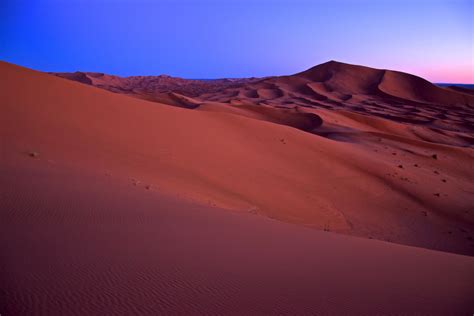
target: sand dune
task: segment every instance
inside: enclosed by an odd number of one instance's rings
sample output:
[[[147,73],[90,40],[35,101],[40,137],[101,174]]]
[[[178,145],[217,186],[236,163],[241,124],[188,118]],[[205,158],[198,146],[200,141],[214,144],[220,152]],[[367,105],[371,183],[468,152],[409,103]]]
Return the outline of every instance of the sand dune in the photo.
[[[183,109],[122,96],[3,63],[3,71],[9,79],[2,84],[5,117],[9,118],[2,128],[5,135],[17,135],[8,138],[6,143],[12,152],[39,151],[49,159],[64,161],[93,170],[106,170],[153,184],[168,192],[178,192],[197,201],[241,212],[251,210],[263,216],[319,229],[422,247],[473,255],[474,213],[472,209],[474,193],[473,149],[448,144],[452,138],[418,125],[407,125],[368,116],[303,107],[288,110],[254,105],[248,102],[244,105],[223,107],[219,102],[212,104],[202,102],[196,110]],[[302,129],[317,127],[312,134],[287,126],[293,124]]]
[[[97,86],[114,92],[127,93],[128,95],[168,104],[175,105],[174,101],[150,97],[172,91],[178,94],[195,98],[200,102],[240,103],[257,105],[262,104],[277,107],[293,107],[298,106],[319,109],[340,109],[384,118],[393,121],[423,126],[453,135],[454,145],[461,146],[459,139],[464,139],[463,146],[472,146],[474,142],[472,135],[474,131],[474,96],[469,89],[461,88],[451,89],[439,87],[421,78],[408,74],[395,71],[378,69],[331,61],[291,76],[242,79],[229,81],[224,79],[207,81],[187,80],[165,76],[134,77],[122,78],[103,74],[100,81],[94,78],[99,75],[90,73],[56,74],[62,77]],[[436,142],[435,138],[431,141]]]
[[[3,194],[1,199],[0,232],[2,295],[1,313],[5,315],[69,315],[244,314],[330,315],[415,314],[438,315],[467,314],[472,310],[471,295],[474,290],[473,281],[474,259],[468,257],[333,234],[304,228],[249,214],[238,214],[207,206],[198,205],[158,193],[155,186],[148,190],[146,182],[136,184],[121,175],[96,173],[17,153],[9,156],[14,160],[1,165]]]
[[[223,87],[227,88],[231,87],[238,86],[242,83],[251,82],[258,80],[256,78],[236,79],[197,80],[192,80],[176,77],[172,77],[167,75],[151,76],[137,76],[123,77],[101,73],[82,72],[78,72],[72,73],[50,73],[66,79],[72,80],[91,85],[114,92],[128,94],[135,97],[140,97],[141,93],[147,95],[174,92],[191,96],[201,95],[204,93],[214,93],[223,89]]]
[[[306,131],[311,131],[321,126],[323,122],[321,118],[316,113],[309,113],[298,111],[298,109],[279,109],[269,106],[248,104],[244,103],[237,105],[232,105],[213,102],[215,103],[202,103],[198,109],[201,110],[241,115],[247,117],[280,124],[289,126]]]
[[[474,278],[473,258],[474,250],[474,200],[473,103],[468,94],[453,92],[409,77],[406,85],[402,74],[331,62],[293,76],[229,81],[190,83],[174,89],[174,78],[162,77],[168,88],[151,78],[137,77],[138,86],[99,74],[75,74],[68,80],[1,62],[0,100],[4,122],[0,127],[2,138],[2,180],[7,194],[1,197],[2,269],[5,280],[6,314],[27,314],[36,307],[46,314],[149,313],[235,313],[338,314],[352,312],[359,314],[407,313],[416,311],[423,314],[470,313],[473,307],[469,300]],[[111,84],[98,83],[99,77]]]
[[[467,88],[458,86],[450,86],[446,88],[457,92],[466,93],[464,94],[474,95],[474,89]]]

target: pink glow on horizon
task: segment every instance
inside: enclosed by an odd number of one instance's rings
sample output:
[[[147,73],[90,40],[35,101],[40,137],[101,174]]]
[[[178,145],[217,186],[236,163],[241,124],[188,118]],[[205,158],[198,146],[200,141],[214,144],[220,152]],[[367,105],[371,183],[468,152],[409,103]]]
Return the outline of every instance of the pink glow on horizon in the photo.
[[[384,68],[392,70],[399,71],[415,75],[434,83],[449,83],[470,84],[474,84],[474,62],[473,64],[455,65],[450,64],[440,65],[425,65],[421,66],[409,65],[395,65],[387,67],[374,67],[377,68]]]
[[[474,66],[464,66],[466,67],[446,68],[440,67],[436,69],[427,69],[423,71],[420,71],[419,75],[427,79],[432,82],[440,83],[442,82],[451,83],[455,83],[474,84]]]

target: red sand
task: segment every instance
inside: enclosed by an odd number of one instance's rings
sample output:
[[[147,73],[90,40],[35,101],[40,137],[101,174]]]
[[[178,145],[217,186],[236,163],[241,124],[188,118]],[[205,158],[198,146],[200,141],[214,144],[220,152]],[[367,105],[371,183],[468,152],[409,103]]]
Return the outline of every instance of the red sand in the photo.
[[[249,214],[238,214],[215,208],[200,206],[148,190],[143,185],[133,186],[128,179],[76,170],[64,165],[17,155],[13,165],[2,165],[2,186],[5,190],[2,200],[1,229],[2,315],[82,315],[179,314],[338,314],[409,314],[415,312],[433,315],[468,314],[472,308],[474,258],[333,234],[300,227]]]
[[[469,146],[472,105],[468,95],[430,86],[415,90],[403,89],[405,80],[385,73],[376,90],[373,81],[383,75],[369,69],[366,74],[340,66],[329,68],[333,81],[324,74],[303,73],[292,76],[240,83],[235,94],[222,89],[219,93],[184,97],[170,94],[162,98],[196,105],[192,110],[127,97],[2,62],[0,89],[2,116],[2,188],[0,224],[1,237],[2,315],[51,314],[155,314],[159,313],[216,314],[468,314],[473,312],[474,258],[407,246],[413,246],[473,255],[474,210],[473,151]],[[465,129],[451,130],[440,121],[432,120],[432,126],[398,121],[393,114],[388,121],[375,113],[357,114],[349,100],[367,100],[367,95],[387,102],[377,110],[389,112],[393,97],[410,99],[424,115],[438,113],[443,108],[437,102],[448,102],[445,116]],[[338,98],[347,108],[315,107],[278,108],[297,97],[289,89],[303,93],[317,90],[320,99]],[[352,236],[389,240],[402,245]],[[268,80],[278,81],[279,88],[272,87]],[[349,79],[358,74],[368,81]]]

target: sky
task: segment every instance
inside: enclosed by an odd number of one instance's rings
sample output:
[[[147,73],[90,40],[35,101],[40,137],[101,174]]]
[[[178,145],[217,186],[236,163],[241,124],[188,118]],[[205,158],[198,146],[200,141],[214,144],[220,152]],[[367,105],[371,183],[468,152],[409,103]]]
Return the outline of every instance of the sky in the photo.
[[[292,74],[330,60],[334,60],[380,68],[398,70],[415,74],[434,82],[474,83],[474,0],[315,0],[311,1],[295,0],[168,0],[164,1],[116,0],[57,0],[53,1],[21,0],[1,0],[0,5],[0,60],[43,71],[95,71],[124,76],[165,74],[187,78],[255,77]]]

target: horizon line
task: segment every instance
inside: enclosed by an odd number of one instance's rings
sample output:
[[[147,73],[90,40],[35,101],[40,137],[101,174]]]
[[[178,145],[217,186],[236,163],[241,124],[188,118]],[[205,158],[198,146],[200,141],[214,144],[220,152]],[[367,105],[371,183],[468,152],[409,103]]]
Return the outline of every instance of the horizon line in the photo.
[[[124,76],[106,72],[98,71],[85,71],[81,70],[61,71],[41,70],[18,64],[5,60],[0,60],[0,62],[3,62],[26,68],[45,73],[91,73],[107,75],[110,75],[123,78],[138,77],[154,77],[165,76],[173,78],[177,78],[187,80],[195,80],[199,81],[212,80],[224,80],[228,79],[232,80],[247,79],[263,79],[273,77],[291,76],[311,69],[318,66],[332,62],[336,63],[369,68],[371,69],[380,70],[399,72],[415,76],[423,79],[433,84],[468,85],[474,85],[474,81],[472,82],[460,82],[438,81],[433,81],[429,80],[422,76],[404,71],[386,68],[379,68],[358,64],[343,62],[331,59],[327,61],[310,67],[304,70],[289,74],[277,75],[259,76],[237,77],[226,77],[204,78],[196,78],[182,77],[178,75],[170,75],[165,73],[155,74],[140,74],[128,75]]]

